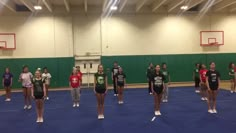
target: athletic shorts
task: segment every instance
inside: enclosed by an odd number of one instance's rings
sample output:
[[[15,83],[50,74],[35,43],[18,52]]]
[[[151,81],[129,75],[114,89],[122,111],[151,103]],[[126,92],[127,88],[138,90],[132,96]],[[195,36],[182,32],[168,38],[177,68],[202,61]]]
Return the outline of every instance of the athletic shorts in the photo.
[[[103,88],[96,87],[95,89],[96,93],[103,94],[107,91],[105,90],[107,89]]]
[[[195,87],[200,87],[199,83],[200,85],[200,78],[199,77],[195,77]]]
[[[118,81],[117,86],[122,87],[124,87],[124,83],[119,83]]]
[[[213,85],[209,85],[210,89],[213,90],[218,90],[218,86]]]
[[[11,84],[9,83],[4,83],[4,87],[10,87]]]
[[[203,90],[207,90],[208,89],[206,83],[205,82],[201,84],[201,89]]]
[[[163,87],[159,87],[161,88],[154,87],[154,89],[155,93],[160,94],[163,92]]]
[[[35,99],[43,99],[44,97],[44,95],[34,95]]]

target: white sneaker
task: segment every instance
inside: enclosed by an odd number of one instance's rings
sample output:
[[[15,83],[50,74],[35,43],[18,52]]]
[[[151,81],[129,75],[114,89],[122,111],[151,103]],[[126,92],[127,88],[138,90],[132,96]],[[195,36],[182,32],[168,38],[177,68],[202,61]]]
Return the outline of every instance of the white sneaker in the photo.
[[[8,97],[5,101],[7,102],[11,101],[10,97],[9,99]]]
[[[199,90],[195,90],[195,93],[200,93],[200,91]]]
[[[79,107],[79,103],[78,104],[77,102],[76,107]]]
[[[215,109],[212,110],[213,113],[217,113],[217,110]]]
[[[26,106],[25,104],[24,109],[27,109],[27,105]]]
[[[234,91],[231,91],[231,93],[234,93]]]
[[[157,116],[161,115],[160,111],[155,111],[155,115]]]
[[[30,105],[26,108],[29,110],[33,107]]]
[[[102,117],[101,115],[98,115],[98,118],[99,120],[103,118]]]
[[[207,101],[209,99],[205,97],[204,100]]]
[[[46,100],[49,100],[49,97],[46,97]]]
[[[123,104],[125,102],[121,101],[120,100],[120,104]]]
[[[36,123],[39,123],[40,121],[39,117],[38,119],[37,117]]]
[[[205,98],[203,97],[200,99],[203,101],[205,101]]]
[[[76,104],[74,102],[73,107],[76,107]]]
[[[210,109],[209,108],[208,113],[213,113],[213,111],[214,110]]]
[[[153,95],[153,93],[151,92],[148,94]]]
[[[118,96],[116,95],[118,94],[114,94],[114,97]]]
[[[105,118],[104,115],[101,115],[101,119],[104,119]]]

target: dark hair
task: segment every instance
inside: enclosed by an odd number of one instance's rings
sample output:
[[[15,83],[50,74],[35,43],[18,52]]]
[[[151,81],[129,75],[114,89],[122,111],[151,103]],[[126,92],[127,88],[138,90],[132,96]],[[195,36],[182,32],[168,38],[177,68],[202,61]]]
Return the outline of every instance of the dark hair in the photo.
[[[213,63],[215,64],[215,62],[214,62],[210,62],[209,65],[211,65]]]
[[[99,64],[97,70],[98,71],[99,71],[98,69],[101,65],[103,68],[103,65],[101,64]]]
[[[232,62],[230,62],[228,67],[231,68],[232,68],[232,64],[235,64]]]
[[[119,62],[115,61],[114,60],[114,64]]]
[[[167,65],[164,61],[162,64],[162,68],[164,65]]]
[[[22,69],[25,70],[23,69],[28,68],[28,66],[27,65],[23,65]]]
[[[200,63],[195,63],[195,66],[200,65]]]
[[[47,67],[44,67],[43,70],[48,69]]]

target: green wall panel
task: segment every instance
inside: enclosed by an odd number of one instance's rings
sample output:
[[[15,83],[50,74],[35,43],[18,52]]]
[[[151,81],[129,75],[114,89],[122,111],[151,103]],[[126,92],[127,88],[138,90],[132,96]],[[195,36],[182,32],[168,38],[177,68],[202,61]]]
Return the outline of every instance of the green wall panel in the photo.
[[[21,88],[21,83],[18,82],[19,76],[22,70],[22,66],[24,65],[28,65],[29,67],[29,71],[33,73],[33,75],[35,71],[38,67],[42,68],[46,66],[51,74],[52,75],[51,86],[52,87],[63,87],[68,86],[68,78],[74,65],[74,58],[72,57],[64,57],[62,58],[31,58],[11,59],[0,59],[0,67],[1,73],[2,75],[6,67],[10,67],[10,69],[14,76],[13,81],[13,88]]]

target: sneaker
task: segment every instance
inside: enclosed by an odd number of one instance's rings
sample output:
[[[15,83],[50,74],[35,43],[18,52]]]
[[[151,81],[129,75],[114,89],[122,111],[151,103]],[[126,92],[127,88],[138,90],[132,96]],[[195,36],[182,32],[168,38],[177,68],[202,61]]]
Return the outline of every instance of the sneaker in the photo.
[[[200,93],[200,91],[199,90],[195,90],[195,93]]]
[[[74,102],[73,107],[76,107],[76,104]]]
[[[27,105],[26,106],[25,104],[24,109],[27,109]]]
[[[168,100],[165,100],[165,102],[168,102]]]
[[[155,115],[157,116],[158,115],[158,111],[155,111]]]
[[[11,101],[10,97],[9,99],[8,97],[5,101],[7,102]]]
[[[213,113],[213,111],[214,110],[210,109],[209,108],[208,113]]]
[[[79,103],[78,104],[77,102],[76,107],[79,107]]]
[[[205,101],[205,98],[203,97],[200,99],[203,101]]]
[[[104,119],[105,118],[104,115],[101,115],[101,119]]]
[[[121,101],[118,101],[118,104],[121,104]]]
[[[49,97],[46,97],[46,100],[49,100]]]
[[[39,123],[40,121],[39,117],[38,119],[37,117],[36,123]]]
[[[123,104],[125,102],[121,101],[120,100],[120,104]]]
[[[99,120],[102,119],[101,115],[98,115],[98,118]]]
[[[231,93],[234,93],[234,91],[231,91]]]
[[[153,93],[151,92],[148,94],[153,95]]]
[[[207,101],[209,99],[205,97],[204,100]]]
[[[217,110],[215,109],[212,110],[213,113],[217,113]]]
[[[116,95],[118,94],[114,94],[114,97],[118,96]]]
[[[26,108],[29,110],[33,107],[30,105]]]

